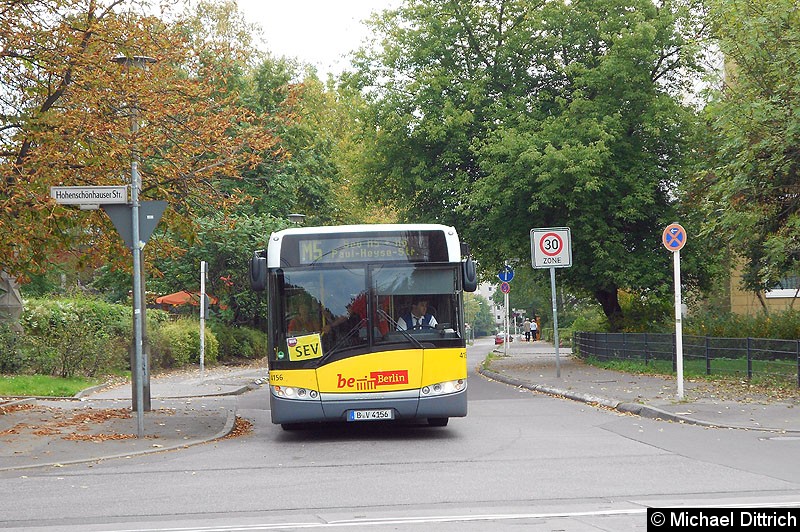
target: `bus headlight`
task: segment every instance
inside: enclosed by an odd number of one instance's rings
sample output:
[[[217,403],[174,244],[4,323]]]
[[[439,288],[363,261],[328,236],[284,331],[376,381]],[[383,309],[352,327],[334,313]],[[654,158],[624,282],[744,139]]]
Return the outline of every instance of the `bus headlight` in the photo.
[[[319,393],[315,390],[303,388],[286,386],[280,386],[274,385],[270,387],[272,392],[276,397],[299,400],[314,400],[319,397]]]
[[[452,381],[447,381],[423,387],[421,390],[421,396],[433,396],[451,394],[461,391],[466,388],[466,379],[459,379]]]

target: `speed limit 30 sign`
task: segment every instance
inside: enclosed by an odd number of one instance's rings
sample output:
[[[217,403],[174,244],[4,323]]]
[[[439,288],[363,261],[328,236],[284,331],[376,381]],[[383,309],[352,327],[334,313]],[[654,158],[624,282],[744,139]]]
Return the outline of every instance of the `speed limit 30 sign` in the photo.
[[[530,233],[531,239],[531,244],[532,266],[535,268],[558,268],[571,267],[572,263],[571,242],[570,228],[565,227],[558,228],[543,228],[531,229]]]

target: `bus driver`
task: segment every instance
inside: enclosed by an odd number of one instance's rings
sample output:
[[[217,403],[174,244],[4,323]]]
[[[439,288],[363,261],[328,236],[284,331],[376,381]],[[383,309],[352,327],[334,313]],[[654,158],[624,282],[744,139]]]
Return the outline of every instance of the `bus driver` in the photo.
[[[418,297],[413,300],[410,312],[405,314],[398,319],[397,324],[397,330],[404,330],[424,328],[433,328],[438,324],[433,315],[427,312],[428,300]]]

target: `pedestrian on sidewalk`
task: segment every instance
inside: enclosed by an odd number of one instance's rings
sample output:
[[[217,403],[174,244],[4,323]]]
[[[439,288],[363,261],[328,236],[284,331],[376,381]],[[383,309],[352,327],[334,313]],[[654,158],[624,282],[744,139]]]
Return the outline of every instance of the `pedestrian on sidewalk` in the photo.
[[[525,319],[523,323],[523,328],[525,339],[526,342],[530,341],[531,337],[531,323],[530,319],[526,318]]]
[[[532,321],[531,323],[530,321],[530,331],[532,339],[532,341],[536,341],[538,338],[538,326],[536,321]]]

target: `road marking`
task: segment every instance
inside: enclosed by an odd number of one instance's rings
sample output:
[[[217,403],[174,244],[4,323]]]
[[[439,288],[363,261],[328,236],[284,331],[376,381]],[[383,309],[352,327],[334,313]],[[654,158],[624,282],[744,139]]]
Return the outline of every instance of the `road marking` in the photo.
[[[377,518],[351,519],[322,522],[272,523],[241,525],[197,527],[119,529],[113,532],[225,532],[271,530],[294,530],[320,528],[336,528],[343,527],[415,524],[463,522],[560,518],[646,514],[647,508],[577,512],[567,512],[516,514],[453,515],[449,516],[432,516],[397,518]]]
[[[376,518],[350,519],[322,522],[270,523],[243,525],[162,528],[117,529],[113,532],[225,532],[271,530],[296,530],[321,528],[360,527],[413,524],[519,520],[526,519],[537,519],[601,517],[627,515],[645,515],[648,507],[626,509],[573,512],[560,512],[538,513],[428,516],[399,518]],[[739,503],[712,505],[691,505],[686,507],[700,508],[777,508],[800,507],[800,501],[794,502],[758,503],[753,504]],[[681,505],[668,505],[663,508],[681,508]]]

